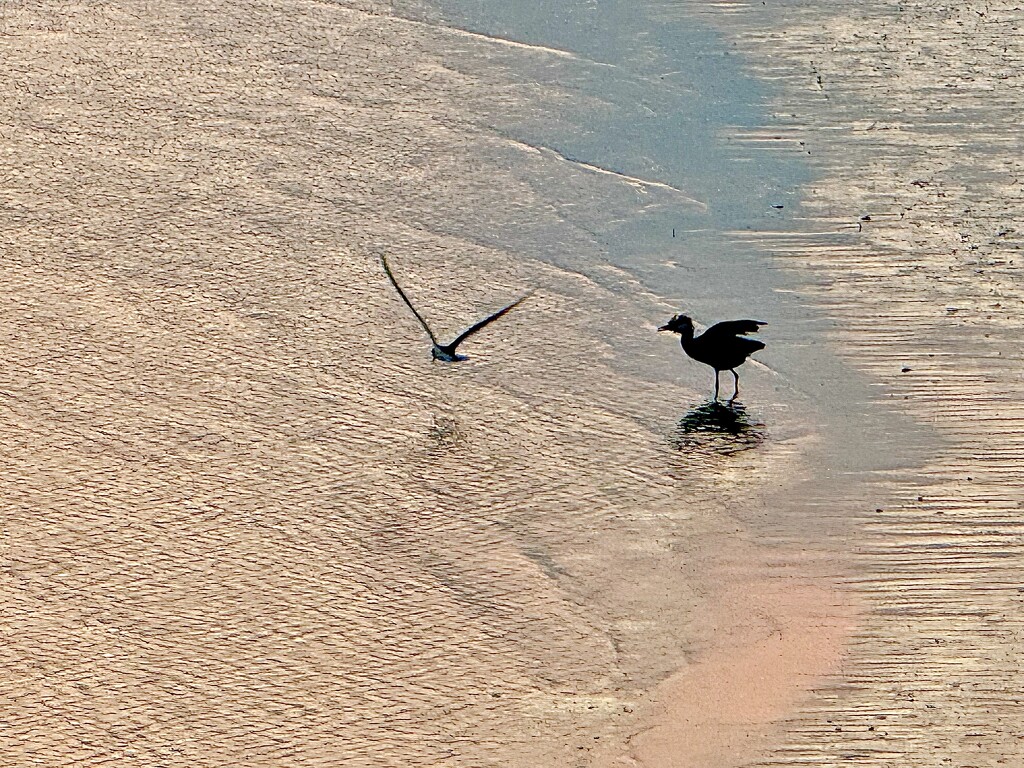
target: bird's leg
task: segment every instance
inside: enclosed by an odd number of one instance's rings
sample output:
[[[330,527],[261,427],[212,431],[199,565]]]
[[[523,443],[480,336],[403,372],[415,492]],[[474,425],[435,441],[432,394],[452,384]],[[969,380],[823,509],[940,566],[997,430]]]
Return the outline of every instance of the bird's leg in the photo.
[[[718,369],[715,369],[715,380],[714,399],[717,403],[719,396],[719,373]]]
[[[738,374],[735,369],[730,369],[734,376],[734,383],[735,389],[734,394],[731,400],[735,400],[738,396],[738,385],[739,379]]]

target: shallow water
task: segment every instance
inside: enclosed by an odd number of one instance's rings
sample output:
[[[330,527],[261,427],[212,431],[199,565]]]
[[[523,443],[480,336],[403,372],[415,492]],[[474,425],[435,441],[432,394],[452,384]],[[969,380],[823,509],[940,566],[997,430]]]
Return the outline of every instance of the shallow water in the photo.
[[[800,1],[762,5],[714,7],[688,4],[736,42],[757,74],[778,84],[775,152],[788,153],[801,146],[821,173],[797,215],[802,233],[770,235],[779,258],[800,260],[821,277],[819,300],[838,321],[833,335],[851,363],[868,372],[900,407],[929,424],[941,438],[941,448],[918,471],[892,473],[887,501],[865,505],[860,520],[865,533],[851,584],[868,609],[838,685],[823,692],[791,726],[765,765],[1004,765],[1020,763],[1020,527],[1020,282],[1017,270],[1021,197],[1018,172],[1020,9],[1011,3],[860,5],[837,9]]]
[[[679,310],[707,323],[742,315],[771,320],[764,332],[769,348],[756,356],[768,367],[744,366],[744,380],[772,388],[772,411],[759,413],[781,439],[813,435],[799,450],[815,468],[813,481],[784,506],[795,513],[789,524],[805,532],[843,495],[846,481],[899,466],[913,466],[937,437],[883,403],[869,383],[836,359],[825,340],[834,323],[810,297],[808,281],[817,279],[799,264],[780,260],[770,238],[803,229],[791,214],[815,171],[801,152],[777,152],[773,143],[750,140],[768,130],[771,90],[743,69],[735,44],[702,20],[703,14],[678,3],[545,3],[542,7],[456,1],[397,5],[397,13],[473,37],[445,52],[444,63],[493,85],[470,109],[486,133],[538,152],[537,161],[515,168],[559,215],[558,234],[532,226],[482,227],[477,209],[446,213],[431,225],[581,273],[633,305],[632,316],[593,315],[594,330],[609,342],[614,365],[628,375],[662,383],[682,377],[695,390],[711,389],[710,371],[681,357],[675,339],[631,339],[627,327],[643,316],[652,324]],[[564,223],[578,234],[573,243],[564,242]]]

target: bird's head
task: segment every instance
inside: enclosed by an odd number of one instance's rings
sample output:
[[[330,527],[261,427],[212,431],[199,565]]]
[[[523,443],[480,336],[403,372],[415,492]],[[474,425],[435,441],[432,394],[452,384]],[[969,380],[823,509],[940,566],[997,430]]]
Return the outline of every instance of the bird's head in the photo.
[[[689,316],[679,314],[672,317],[665,325],[658,328],[658,331],[667,331],[680,334],[684,336],[688,336],[692,337],[694,330],[693,322]]]

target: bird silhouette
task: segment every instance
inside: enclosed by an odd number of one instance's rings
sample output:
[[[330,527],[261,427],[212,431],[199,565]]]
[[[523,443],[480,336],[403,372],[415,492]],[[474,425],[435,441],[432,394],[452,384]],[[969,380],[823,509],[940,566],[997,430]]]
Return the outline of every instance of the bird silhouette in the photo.
[[[735,369],[746,361],[751,354],[766,347],[763,342],[754,339],[746,338],[745,334],[756,333],[765,322],[750,320],[738,320],[722,322],[712,326],[699,336],[695,337],[692,319],[684,315],[674,315],[669,322],[657,330],[678,333],[681,337],[681,345],[685,353],[693,359],[710,366],[715,369],[715,386],[714,399],[718,401],[719,391],[719,373],[724,370],[729,370],[734,374],[735,390],[730,402],[738,397],[738,388],[739,376]]]
[[[532,295],[532,291],[468,328],[448,344],[441,344],[426,322],[413,305],[395,278],[385,257],[381,255],[381,263],[389,279],[402,299],[415,316],[430,338],[433,344],[431,353],[433,359],[445,362],[457,362],[467,360],[466,356],[457,354],[456,349],[464,341],[471,336],[510,311]]]

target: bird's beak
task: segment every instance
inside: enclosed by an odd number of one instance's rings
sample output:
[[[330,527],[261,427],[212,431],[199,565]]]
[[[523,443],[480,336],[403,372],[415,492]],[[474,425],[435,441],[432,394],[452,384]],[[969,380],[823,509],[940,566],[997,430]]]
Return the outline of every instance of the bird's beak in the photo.
[[[668,326],[666,325],[658,328],[657,331],[660,332],[664,331],[668,331],[670,330]]]

